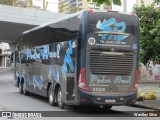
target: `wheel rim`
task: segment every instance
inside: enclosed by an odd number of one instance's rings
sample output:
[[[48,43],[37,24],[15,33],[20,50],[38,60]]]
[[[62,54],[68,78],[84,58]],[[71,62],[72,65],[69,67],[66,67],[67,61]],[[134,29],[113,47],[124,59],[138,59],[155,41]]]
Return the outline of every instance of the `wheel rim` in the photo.
[[[53,96],[50,90],[49,97],[49,101],[52,102],[53,100]]]
[[[58,102],[61,106],[62,102],[62,92],[60,90],[58,93]]]
[[[19,92],[23,91],[22,90],[22,87],[20,83],[19,84]]]
[[[23,83],[23,92],[27,91],[25,89],[25,85]]]

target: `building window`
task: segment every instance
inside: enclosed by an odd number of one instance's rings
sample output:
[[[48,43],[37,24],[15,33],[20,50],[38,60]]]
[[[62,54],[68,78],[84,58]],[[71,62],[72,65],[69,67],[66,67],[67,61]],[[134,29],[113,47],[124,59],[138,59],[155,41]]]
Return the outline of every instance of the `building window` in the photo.
[[[84,8],[80,8],[78,10],[80,11]]]
[[[81,3],[79,4],[78,5],[78,6],[82,6],[82,3]]]

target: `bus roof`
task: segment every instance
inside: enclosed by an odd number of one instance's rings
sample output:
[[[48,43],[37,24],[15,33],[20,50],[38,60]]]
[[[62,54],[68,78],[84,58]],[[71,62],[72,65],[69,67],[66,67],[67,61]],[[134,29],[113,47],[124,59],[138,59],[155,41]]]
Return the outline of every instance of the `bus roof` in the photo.
[[[40,29],[48,26],[53,24],[54,23],[55,23],[68,19],[76,16],[81,14],[82,12],[87,11],[89,10],[85,10],[72,14],[70,14],[64,17],[62,17],[56,20],[54,20],[45,24],[43,24],[34,28],[31,29],[23,32],[22,35],[28,34],[29,33]],[[106,12],[104,13],[109,12],[116,12],[120,14],[131,15],[133,14],[131,13],[124,13],[116,11],[108,11],[96,10],[92,10],[92,12],[102,12],[100,13]]]
[[[22,33],[23,35],[29,33],[33,31],[35,31],[42,28],[50,25],[57,22],[62,21],[69,18],[74,17],[82,13],[84,11],[82,11],[72,14],[66,16],[58,19],[56,20],[54,20],[45,24],[43,24],[41,25],[26,31],[25,31]]]

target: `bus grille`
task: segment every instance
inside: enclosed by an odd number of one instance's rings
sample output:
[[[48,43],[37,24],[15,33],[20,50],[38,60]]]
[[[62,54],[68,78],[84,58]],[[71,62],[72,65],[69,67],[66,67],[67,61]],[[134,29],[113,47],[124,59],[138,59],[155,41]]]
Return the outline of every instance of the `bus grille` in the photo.
[[[91,53],[90,51],[90,70],[92,73],[93,74],[100,74],[117,75],[129,75],[131,73],[134,59],[134,54],[132,53],[124,53],[123,55],[119,55],[105,54],[105,55],[100,51],[101,52],[96,51],[92,51]]]

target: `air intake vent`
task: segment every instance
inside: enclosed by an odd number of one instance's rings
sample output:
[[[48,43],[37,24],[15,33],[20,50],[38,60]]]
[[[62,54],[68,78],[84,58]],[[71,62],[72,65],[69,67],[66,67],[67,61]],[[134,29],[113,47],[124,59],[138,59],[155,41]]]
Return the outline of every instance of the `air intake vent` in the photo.
[[[90,54],[90,69],[93,75],[94,74],[98,74],[119,75],[130,75],[130,72],[131,74],[134,58],[134,54],[132,53],[118,53],[118,52],[114,54],[112,51],[113,54],[111,54],[108,52],[107,51],[105,55],[104,53],[106,52],[100,51],[91,51]]]

